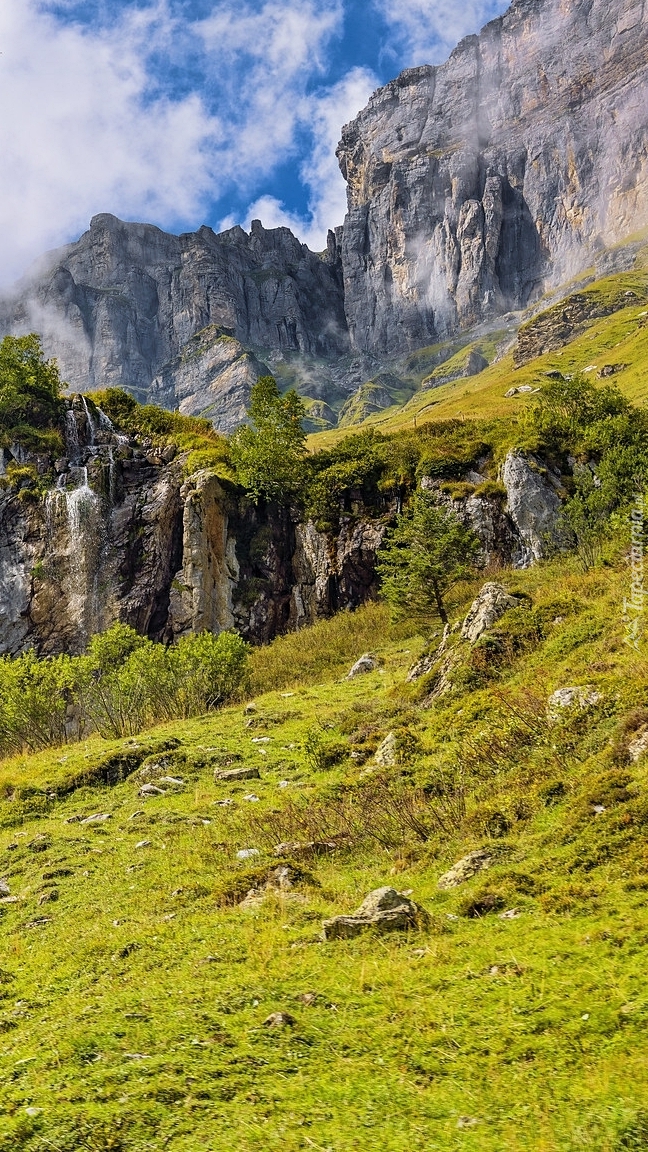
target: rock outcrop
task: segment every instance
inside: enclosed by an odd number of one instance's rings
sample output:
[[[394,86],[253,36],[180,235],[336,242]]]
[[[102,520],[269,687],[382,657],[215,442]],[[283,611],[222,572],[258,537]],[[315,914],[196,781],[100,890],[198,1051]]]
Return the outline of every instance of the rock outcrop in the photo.
[[[542,558],[551,544],[557,542],[559,534],[558,523],[561,506],[560,479],[538,460],[519,453],[510,452],[502,467],[502,481],[506,489],[508,514],[516,529],[519,547],[512,561],[518,567],[525,567]]]
[[[567,5],[560,0],[515,0],[506,13],[460,43],[443,66],[411,68],[374,94],[365,109],[343,131],[337,157],[348,185],[348,214],[339,238],[344,274],[345,310],[354,347],[383,353],[432,343],[432,339],[525,306],[543,292],[594,263],[596,251],[629,235],[648,220],[648,110],[644,96],[648,71],[648,25],[642,0],[579,0]]]
[[[249,235],[238,226],[217,235],[208,227],[176,237],[150,225],[124,222],[109,214],[94,216],[89,229],[78,242],[48,254],[0,303],[0,333],[41,332],[46,352],[58,358],[63,378],[74,388],[87,391],[108,386],[126,387],[142,399],[155,381],[155,395],[168,406],[193,413],[213,405],[220,389],[233,390],[224,424],[228,427],[259,365],[253,360],[243,365],[244,346],[319,357],[343,356],[349,349],[339,266],[334,248],[322,258],[313,253],[286,228],[265,229],[255,220]],[[224,336],[238,340],[238,346],[225,346]]]
[[[304,626],[345,607],[357,607],[376,592],[375,561],[385,523],[365,516],[346,517],[335,536],[319,532],[311,522],[298,522],[287,509],[255,506],[243,498],[241,491],[205,469],[185,477],[186,456],[116,433],[102,414],[75,395],[66,412],[67,456],[58,461],[59,482],[40,499],[32,490],[0,489],[0,653],[17,653],[31,647],[44,654],[82,651],[91,635],[119,620],[164,643],[190,633],[235,628],[249,640],[267,642],[279,633]],[[39,462],[14,446],[15,454],[33,465]]]

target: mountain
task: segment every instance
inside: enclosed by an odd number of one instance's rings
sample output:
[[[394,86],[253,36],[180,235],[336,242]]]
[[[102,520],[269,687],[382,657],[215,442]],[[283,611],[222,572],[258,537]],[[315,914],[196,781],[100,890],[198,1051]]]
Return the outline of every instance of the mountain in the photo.
[[[375,94],[357,118],[343,129],[338,155],[348,186],[348,212],[340,238],[346,312],[352,343],[359,351],[396,352],[421,345],[527,305],[593,264],[598,252],[615,244],[648,222],[648,25],[636,0],[588,0],[566,4],[560,0],[516,0],[504,15],[461,42],[443,66],[410,69]]]
[[[330,233],[326,252],[314,255],[285,228],[267,230],[254,221],[249,235],[237,226],[217,236],[208,228],[173,237],[150,225],[127,223],[99,214],[78,242],[51,253],[0,301],[0,333],[38,330],[73,391],[116,385],[190,414],[205,414],[224,432],[240,422],[254,380],[269,367],[283,383],[328,406],[324,426],[333,424],[343,408],[345,424],[413,394],[430,370],[457,353],[464,333],[474,328],[515,330],[522,310],[586,269],[648,222],[648,27],[637,0],[582,0],[568,5],[559,0],[517,0],[503,16],[461,42],[443,66],[410,69],[373,95],[365,109],[343,130],[338,156],[348,187],[348,213],[343,226]],[[439,344],[425,372],[410,371],[408,353]],[[389,389],[374,379],[388,372]],[[323,426],[318,407],[313,427]]]

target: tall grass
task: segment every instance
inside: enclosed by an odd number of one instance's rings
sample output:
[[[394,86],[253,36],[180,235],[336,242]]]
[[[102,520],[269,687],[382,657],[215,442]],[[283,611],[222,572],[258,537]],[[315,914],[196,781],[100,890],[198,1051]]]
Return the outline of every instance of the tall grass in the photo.
[[[250,657],[251,691],[254,696],[265,692],[315,683],[340,676],[360,655],[383,642],[389,626],[389,617],[386,605],[372,602],[352,612],[344,612],[301,631],[277,638],[270,645],[254,649]]]

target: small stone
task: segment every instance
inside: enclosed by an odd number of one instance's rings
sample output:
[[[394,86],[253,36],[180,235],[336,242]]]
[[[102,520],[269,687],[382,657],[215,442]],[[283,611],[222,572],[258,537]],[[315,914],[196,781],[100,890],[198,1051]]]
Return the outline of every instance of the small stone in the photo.
[[[166,795],[166,791],[152,784],[148,783],[142,786],[139,790],[138,795],[142,798]]]
[[[628,753],[631,760],[635,762],[645,753],[648,748],[648,727],[641,730],[628,744]]]
[[[7,882],[3,879],[4,880],[0,880],[0,897],[5,897],[10,895],[10,888]]]
[[[607,809],[604,805],[599,804],[595,804],[591,807],[595,815],[599,815],[605,813]]]
[[[486,849],[482,848],[469,853],[461,859],[447,872],[441,876],[438,882],[438,887],[443,890],[450,889],[459,885],[490,866],[492,857]]]
[[[273,1012],[264,1021],[263,1023],[265,1027],[294,1027],[297,1023],[294,1017],[290,1014],[286,1012]]]
[[[513,920],[519,918],[521,914],[520,910],[516,908],[513,908],[500,913],[498,918],[502,920]]]
[[[184,786],[185,782],[183,779],[170,776],[160,777],[160,783],[165,783],[172,786],[176,787],[180,787]]]
[[[351,668],[346,678],[351,679],[359,675],[372,672],[377,668],[377,661],[375,656],[368,652],[362,655]]]
[[[143,840],[135,844],[135,849],[140,849],[149,847],[153,843],[149,840]]]
[[[265,744],[271,741],[271,737],[257,737],[255,738],[251,738],[251,742],[257,744]]]
[[[258,768],[252,767],[242,767],[238,768],[223,770],[216,770],[214,773],[214,781],[234,781],[252,779],[260,779],[260,774]]]
[[[301,993],[298,998],[300,1002],[307,1006],[312,1006],[316,1002],[317,998],[317,994],[313,992]]]
[[[518,394],[518,387],[511,387],[504,394],[505,398],[510,398]]]
[[[129,820],[132,820],[141,816],[145,815],[145,814],[144,810],[138,810],[130,815]]]
[[[243,799],[249,802],[259,802],[260,798],[254,794],[251,793],[244,796]]]
[[[213,802],[217,806],[221,806],[225,807],[227,806],[231,806],[235,804],[234,800],[230,798],[225,799]]]
[[[240,860],[247,860],[256,857],[260,856],[260,851],[255,848],[250,848],[246,849],[238,850],[236,854],[236,858]]]
[[[82,825],[86,825],[103,822],[112,818],[112,814],[108,813],[96,813],[79,821]]]
[[[13,904],[19,902],[19,897],[14,895],[5,896],[0,899],[0,905],[8,905]]]

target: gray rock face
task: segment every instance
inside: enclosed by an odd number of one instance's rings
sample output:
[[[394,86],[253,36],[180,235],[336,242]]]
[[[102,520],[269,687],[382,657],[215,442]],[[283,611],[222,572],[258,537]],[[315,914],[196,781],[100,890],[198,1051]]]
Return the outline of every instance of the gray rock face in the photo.
[[[119,620],[164,643],[190,633],[236,628],[249,640],[266,642],[277,634],[332,614],[341,607],[356,607],[376,592],[375,560],[384,525],[367,519],[346,519],[337,534],[319,533],[311,523],[294,523],[286,509],[256,508],[206,469],[184,478],[185,458],[98,427],[79,397],[73,397],[67,410],[68,456],[60,461],[59,484],[41,500],[22,501],[19,493],[2,492],[0,507],[0,653],[18,653],[32,646],[42,654],[82,651],[90,636]]]
[[[343,131],[337,157],[348,184],[348,213],[341,236],[346,312],[353,345],[360,350],[389,351],[433,343],[433,338],[519,308],[592,263],[597,248],[613,244],[648,220],[648,107],[646,100],[648,24],[642,0],[579,0],[567,5],[560,0],[516,0],[504,15],[460,43],[444,66],[412,68],[373,95],[365,109]]]
[[[124,386],[143,397],[155,379],[156,393],[170,402],[178,373],[176,400],[189,412],[213,402],[213,384],[244,352],[218,347],[212,331],[187,348],[193,337],[214,325],[244,345],[317,356],[341,356],[349,349],[339,269],[333,252],[322,259],[299,242],[287,228],[265,230],[257,220],[248,236],[239,226],[217,235],[207,227],[176,237],[150,225],[126,223],[107,213],[94,217],[88,230],[78,242],[50,254],[0,303],[0,332],[42,332],[46,353],[58,356],[62,376],[72,387],[87,390],[109,386]],[[258,365],[252,362],[234,374],[243,393]],[[202,359],[195,374],[199,395],[193,403],[189,398],[192,375],[191,359]]]
[[[184,346],[181,354],[165,365],[151,383],[149,395],[150,401],[166,408],[177,409],[184,414],[209,418],[216,429],[228,434],[245,421],[252,387],[260,376],[270,374],[269,368],[243,347],[239,341],[216,326],[210,325],[195,336]]]
[[[558,519],[561,507],[561,500],[556,490],[560,483],[534,459],[512,452],[507,457],[502,469],[502,481],[506,487],[508,502],[508,513],[516,528],[520,541],[520,550],[512,559],[516,567],[526,567],[544,555],[549,540],[556,537]]]
[[[473,602],[462,626],[461,637],[474,644],[485,631],[493,625],[509,608],[516,607],[519,602],[517,598],[509,594],[503,586],[495,582],[488,582],[482,588],[478,596]]]

